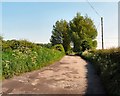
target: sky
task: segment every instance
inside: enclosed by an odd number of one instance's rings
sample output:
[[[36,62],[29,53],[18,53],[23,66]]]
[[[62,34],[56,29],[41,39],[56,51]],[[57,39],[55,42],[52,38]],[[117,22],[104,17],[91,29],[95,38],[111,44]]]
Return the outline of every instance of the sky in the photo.
[[[94,22],[95,25],[98,31],[97,42],[98,40],[98,48],[101,48],[101,35],[100,16],[104,17],[103,18],[104,24],[104,44],[105,48],[115,47],[118,46],[118,3],[116,2],[90,2],[90,3],[100,15],[99,17],[95,12],[90,6],[87,2],[2,2],[2,5],[0,2],[0,7],[2,6],[1,10],[0,11],[2,11],[2,28],[0,28],[2,30],[0,34],[4,37],[5,40],[18,39],[26,39],[33,42],[40,43],[48,43],[52,34],[52,30],[53,26],[57,20],[66,19],[68,22],[73,19],[77,12],[79,12],[84,16],[87,14]]]

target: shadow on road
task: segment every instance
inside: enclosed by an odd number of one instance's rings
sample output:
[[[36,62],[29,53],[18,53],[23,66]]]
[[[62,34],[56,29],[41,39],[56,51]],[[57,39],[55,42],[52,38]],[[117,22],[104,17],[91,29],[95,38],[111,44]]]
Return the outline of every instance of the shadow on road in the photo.
[[[87,87],[86,91],[85,96],[90,95],[97,95],[106,96],[105,88],[104,88],[100,78],[97,74],[95,70],[94,71],[94,67],[90,62],[86,61],[87,63],[87,65],[85,66],[87,69],[86,77],[87,79]]]

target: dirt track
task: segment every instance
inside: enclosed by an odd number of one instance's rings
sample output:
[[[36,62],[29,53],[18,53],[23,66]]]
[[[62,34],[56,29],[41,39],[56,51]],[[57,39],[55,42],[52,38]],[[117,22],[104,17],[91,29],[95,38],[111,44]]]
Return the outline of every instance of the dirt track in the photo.
[[[84,60],[78,56],[65,56],[62,60],[40,70],[35,71],[27,73],[24,74],[20,76],[16,76],[13,78],[6,80],[3,81],[3,85],[2,92],[8,94],[8,93],[21,94],[103,94],[105,93],[99,78],[96,74],[93,68],[92,64],[89,63]]]

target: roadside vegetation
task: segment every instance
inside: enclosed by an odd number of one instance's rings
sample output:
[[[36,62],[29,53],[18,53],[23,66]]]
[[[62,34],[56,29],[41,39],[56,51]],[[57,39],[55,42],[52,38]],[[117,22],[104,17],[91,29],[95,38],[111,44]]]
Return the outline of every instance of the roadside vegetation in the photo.
[[[58,47],[60,46],[59,50],[57,50],[57,48],[53,47],[55,48],[51,48],[41,47],[40,45],[30,42],[26,40],[8,40],[6,41],[2,40],[2,79],[5,79],[13,77],[15,75],[20,75],[22,73],[28,72],[39,69],[58,60],[59,60],[64,56],[64,52],[63,48],[61,51],[60,49],[62,45],[58,45]]]
[[[94,66],[98,74],[101,78],[106,90],[108,94],[114,96],[112,95],[119,96],[120,96],[120,59],[119,61],[120,57],[120,48],[110,48],[112,49],[96,50],[88,52],[87,51],[82,54],[83,58],[87,59],[89,61],[93,64],[94,64]]]

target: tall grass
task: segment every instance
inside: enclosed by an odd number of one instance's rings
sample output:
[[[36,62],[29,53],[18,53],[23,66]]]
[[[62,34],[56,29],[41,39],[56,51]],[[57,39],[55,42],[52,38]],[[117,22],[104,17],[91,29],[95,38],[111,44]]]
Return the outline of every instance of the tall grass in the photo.
[[[118,95],[120,96],[120,48],[114,48],[110,49],[100,50],[93,51],[86,53],[82,54],[84,55],[82,56],[88,60],[93,63],[96,69],[98,74],[101,78],[106,89],[108,94],[111,95]]]
[[[64,56],[64,53],[60,51],[53,49],[49,49],[44,47],[38,46],[35,44],[25,41],[17,41],[15,40],[13,44],[13,41],[8,41],[10,42],[6,41],[6,43],[4,40],[3,44],[2,61],[2,69],[3,69],[2,73],[2,77],[6,79],[9,78],[13,77],[15,75],[20,75],[22,73],[28,72],[34,70],[40,69],[41,68],[58,60]]]

